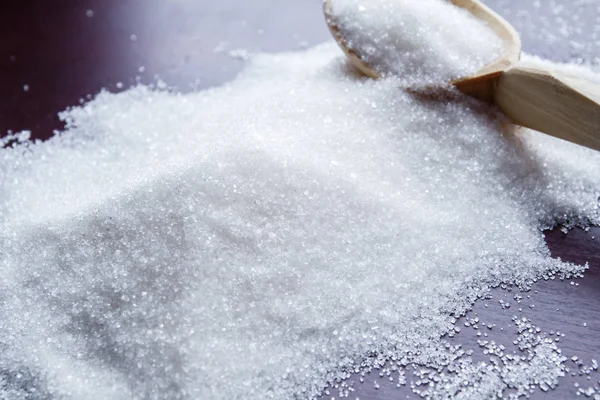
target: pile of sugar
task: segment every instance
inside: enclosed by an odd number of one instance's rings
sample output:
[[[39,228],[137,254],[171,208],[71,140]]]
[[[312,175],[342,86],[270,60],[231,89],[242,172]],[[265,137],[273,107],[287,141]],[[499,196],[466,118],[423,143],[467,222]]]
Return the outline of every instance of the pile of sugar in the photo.
[[[363,61],[381,75],[397,75],[402,78],[403,85],[410,86],[437,83],[445,83],[457,78],[469,76],[501,56],[502,52],[502,42],[486,24],[472,16],[469,12],[454,5],[448,0],[332,0],[330,4],[331,21],[336,25],[341,36],[348,47],[361,57]]]
[[[327,44],[304,52],[258,56],[236,80],[222,87],[184,95],[140,86],[118,94],[102,93],[88,104],[63,113],[68,129],[45,143],[30,143],[23,134],[0,152],[0,392],[4,398],[147,399],[288,399],[316,397],[326,385],[370,365],[374,359],[401,359],[435,368],[449,363],[440,336],[455,329],[452,317],[461,313],[491,286],[505,281],[525,286],[551,272],[572,273],[582,269],[551,258],[540,229],[556,224],[600,223],[598,204],[600,181],[600,154],[528,130],[514,134],[504,120],[483,105],[454,93],[440,102],[423,99],[397,89],[400,78],[365,80],[347,73],[345,58],[334,44]],[[501,379],[482,379],[474,393],[499,393],[507,387]],[[550,386],[557,375],[546,374]]]

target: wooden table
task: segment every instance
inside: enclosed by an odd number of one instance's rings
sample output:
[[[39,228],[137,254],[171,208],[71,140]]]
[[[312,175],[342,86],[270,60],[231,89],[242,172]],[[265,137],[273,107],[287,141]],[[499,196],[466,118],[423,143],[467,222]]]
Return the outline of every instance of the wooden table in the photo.
[[[62,127],[56,113],[105,88],[117,92],[117,82],[124,82],[125,88],[139,80],[145,83],[153,83],[155,74],[182,91],[216,85],[232,78],[243,66],[243,61],[228,56],[226,51],[238,48],[269,51],[292,50],[321,42],[329,37],[321,15],[321,0],[76,0],[4,0],[0,8],[0,131],[31,129],[35,138],[48,138],[54,130]],[[499,289],[493,292],[494,299],[476,304],[474,310],[482,320],[500,325],[509,324],[511,315],[528,316],[545,331],[560,330],[566,334],[559,344],[566,356],[576,355],[589,364],[592,358],[600,358],[600,229],[594,228],[587,233],[577,229],[566,235],[557,230],[545,234],[553,256],[577,263],[589,262],[590,269],[585,278],[577,281],[578,286],[559,281],[537,283],[524,301],[520,313],[514,303],[512,309],[502,310],[497,299],[512,298],[513,294]],[[586,21],[594,22],[594,3],[579,11],[578,20],[583,47],[559,40],[548,46],[547,38],[561,28],[549,9],[535,9],[533,0],[489,0],[488,4],[503,12],[522,32],[525,49],[556,59],[568,58],[577,53],[587,58],[597,50],[586,38]],[[382,385],[377,391],[372,383],[362,385],[356,393],[362,399],[382,399],[405,398],[411,391]],[[557,390],[547,394],[535,393],[534,398],[562,399],[575,397],[574,378],[564,378]],[[494,338],[500,342],[513,340],[509,330],[494,330]],[[463,332],[455,340],[471,347],[474,333]],[[598,384],[598,375],[581,386]],[[522,8],[534,10],[536,14],[524,15]],[[571,4],[569,0],[561,0],[556,3]]]

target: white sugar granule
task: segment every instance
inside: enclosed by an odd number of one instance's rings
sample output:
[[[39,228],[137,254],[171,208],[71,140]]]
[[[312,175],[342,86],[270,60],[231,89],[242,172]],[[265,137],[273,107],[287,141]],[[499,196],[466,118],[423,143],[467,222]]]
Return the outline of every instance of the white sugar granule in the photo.
[[[575,271],[581,269],[551,258],[540,229],[555,224],[599,223],[600,156],[594,152],[528,130],[513,134],[501,118],[479,103],[452,93],[440,102],[415,97],[398,89],[398,78],[369,81],[348,74],[344,57],[334,44],[328,44],[304,52],[258,56],[235,81],[220,88],[185,95],[137,87],[118,94],[102,93],[89,103],[62,113],[69,129],[44,143],[32,143],[15,134],[0,151],[0,397],[99,399],[285,399],[314,397],[330,382],[380,358],[396,357],[434,368],[449,362],[440,337],[453,328],[451,315],[460,314],[490,286],[501,281],[526,285],[552,271]],[[485,386],[472,392],[501,392],[507,385],[497,378],[473,382]]]
[[[454,5],[448,0],[330,0],[332,19],[347,46],[362,58],[369,66],[382,75],[397,75],[403,84],[410,86],[437,83],[445,83],[457,78],[470,76],[502,55],[502,43],[490,27],[467,11]]]

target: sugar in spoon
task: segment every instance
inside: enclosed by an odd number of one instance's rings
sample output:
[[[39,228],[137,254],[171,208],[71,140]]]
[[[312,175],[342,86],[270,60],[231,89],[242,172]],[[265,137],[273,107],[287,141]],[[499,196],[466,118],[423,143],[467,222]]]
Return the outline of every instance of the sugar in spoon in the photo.
[[[477,0],[450,0],[455,6],[465,9],[488,25],[503,42],[502,56],[489,64],[473,75],[454,80],[452,84],[462,92],[488,102],[495,103],[513,123],[600,151],[600,84],[560,71],[548,70],[520,62],[521,41],[518,33],[511,25],[492,10]],[[364,57],[348,46],[344,39],[343,27],[337,23],[332,7],[336,0],[324,0],[324,10],[328,26],[335,39],[347,55],[352,65],[363,75],[374,78],[381,78],[380,74],[366,62]]]

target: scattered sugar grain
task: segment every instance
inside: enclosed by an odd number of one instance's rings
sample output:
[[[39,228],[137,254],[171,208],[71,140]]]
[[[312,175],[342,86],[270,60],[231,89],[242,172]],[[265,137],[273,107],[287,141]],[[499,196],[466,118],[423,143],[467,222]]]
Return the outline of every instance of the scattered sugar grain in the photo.
[[[240,48],[236,49],[228,50],[227,54],[232,58],[244,61],[250,59],[251,55],[250,51],[246,49]]]
[[[215,47],[213,50],[213,52],[217,54],[224,53],[226,50],[228,46],[228,42],[219,42]]]

